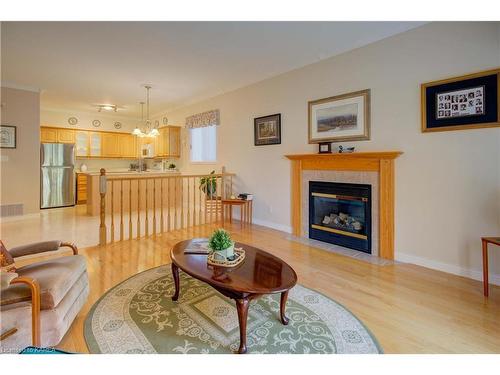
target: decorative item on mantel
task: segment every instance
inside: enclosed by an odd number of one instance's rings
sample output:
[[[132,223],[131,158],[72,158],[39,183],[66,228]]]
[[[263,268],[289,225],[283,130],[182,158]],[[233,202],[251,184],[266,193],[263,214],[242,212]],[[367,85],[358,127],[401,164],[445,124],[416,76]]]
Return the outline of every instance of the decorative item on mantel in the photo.
[[[320,154],[323,154],[332,153],[331,148],[331,143],[329,142],[323,142],[319,143],[319,149],[318,153]]]
[[[241,248],[235,248],[229,233],[221,228],[215,230],[209,239],[208,246],[210,252],[207,258],[207,263],[214,266],[227,267],[233,267],[241,263],[245,257],[245,251]]]
[[[355,148],[354,146],[349,147],[345,147],[341,145],[338,148],[338,152],[341,153],[350,153],[354,152]]]

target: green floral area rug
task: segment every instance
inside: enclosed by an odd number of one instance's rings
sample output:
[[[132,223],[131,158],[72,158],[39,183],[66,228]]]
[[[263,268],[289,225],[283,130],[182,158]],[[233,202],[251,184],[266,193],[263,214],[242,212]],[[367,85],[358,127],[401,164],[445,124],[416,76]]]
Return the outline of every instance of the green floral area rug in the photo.
[[[170,297],[175,289],[169,265],[145,271],[130,278],[111,289],[93,306],[86,319],[84,330],[86,342],[91,353],[227,353],[237,351],[239,344],[239,327],[235,303],[206,284],[180,272],[180,296],[178,302],[173,302]],[[286,327],[279,321],[280,295],[266,295],[251,302],[248,315],[247,330],[247,341],[248,353],[340,353],[344,354],[381,353],[381,349],[376,340],[364,325],[347,309],[324,295],[297,284],[290,292],[286,308],[286,314],[290,321]]]

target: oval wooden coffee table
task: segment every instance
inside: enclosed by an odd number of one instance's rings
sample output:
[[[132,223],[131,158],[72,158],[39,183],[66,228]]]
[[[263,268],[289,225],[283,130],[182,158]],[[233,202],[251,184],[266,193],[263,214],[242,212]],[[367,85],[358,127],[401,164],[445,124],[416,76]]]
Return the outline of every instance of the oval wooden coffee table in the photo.
[[[171,250],[172,270],[175,286],[175,293],[172,300],[177,302],[180,290],[179,281],[179,269],[191,276],[208,284],[225,296],[235,300],[238,316],[240,335],[240,342],[238,353],[246,353],[246,329],[249,301],[265,294],[281,293],[280,312],[280,319],[283,325],[288,325],[288,319],[285,314],[285,307],[289,290],[297,283],[297,274],[286,262],[275,256],[257,248],[237,242],[234,247],[242,247],[246,252],[244,261],[236,267],[230,268],[212,266],[207,264],[207,255],[189,253],[194,241],[199,242],[205,239],[193,239],[177,243]]]

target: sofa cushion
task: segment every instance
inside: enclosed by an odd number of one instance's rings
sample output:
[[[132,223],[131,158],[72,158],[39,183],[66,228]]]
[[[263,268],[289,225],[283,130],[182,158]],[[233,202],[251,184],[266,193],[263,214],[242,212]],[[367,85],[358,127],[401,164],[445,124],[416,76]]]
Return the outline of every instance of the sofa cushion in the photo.
[[[35,279],[39,284],[41,292],[41,309],[43,310],[55,308],[75,283],[86,270],[86,265],[85,258],[80,255],[74,255],[72,256],[67,256],[31,264],[17,269],[18,276],[26,276]],[[29,289],[21,286],[17,289],[12,287],[13,291],[8,291],[18,294],[19,300],[26,300],[25,297],[31,298]]]

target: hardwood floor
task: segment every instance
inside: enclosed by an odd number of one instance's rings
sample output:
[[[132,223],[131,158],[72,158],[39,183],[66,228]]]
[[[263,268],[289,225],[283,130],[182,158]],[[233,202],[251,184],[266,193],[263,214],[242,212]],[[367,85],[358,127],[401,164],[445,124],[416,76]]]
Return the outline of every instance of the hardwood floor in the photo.
[[[483,298],[481,282],[409,264],[400,264],[381,266],[346,257],[287,240],[285,233],[254,225],[242,231],[237,223],[229,227],[233,238],[264,249],[284,259],[296,270],[300,284],[323,293],[347,307],[373,332],[386,353],[500,353],[500,287],[491,286],[489,299]],[[91,292],[87,303],[58,347],[73,352],[88,352],[83,335],[83,324],[88,311],[104,292],[121,281],[137,273],[169,262],[169,250],[178,241],[194,237],[207,237],[214,227],[204,226],[169,233],[152,237],[84,249],[79,252],[87,257]]]

